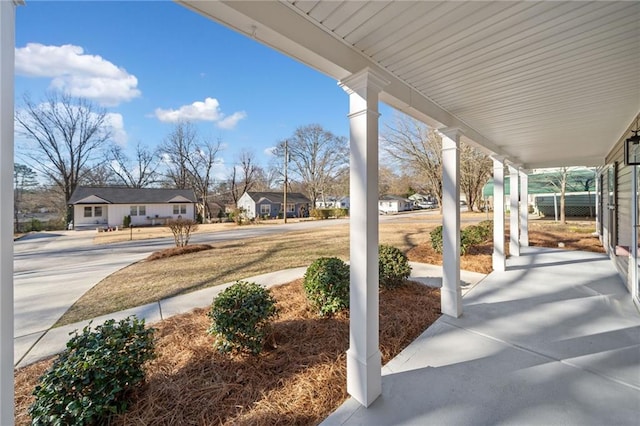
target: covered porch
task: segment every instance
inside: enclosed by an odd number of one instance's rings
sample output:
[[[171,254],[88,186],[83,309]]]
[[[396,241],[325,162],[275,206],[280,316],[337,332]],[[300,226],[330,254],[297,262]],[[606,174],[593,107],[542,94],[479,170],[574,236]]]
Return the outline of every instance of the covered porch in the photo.
[[[638,349],[638,320],[631,296],[640,301],[637,271],[637,232],[633,232],[630,295],[606,257],[562,259],[563,253],[538,253],[527,250],[527,213],[516,190],[510,192],[510,219],[511,234],[509,260],[505,259],[503,209],[494,211],[494,271],[487,281],[463,300],[460,287],[459,143],[463,142],[479,148],[494,159],[495,198],[504,197],[501,183],[505,172],[520,183],[525,200],[527,173],[534,168],[569,166],[604,166],[608,155],[637,129],[640,106],[640,2],[524,2],[258,1],[177,1],[182,5],[300,61],[340,82],[349,101],[351,229],[351,332],[346,388],[361,407],[337,419],[352,418],[355,423],[424,423],[481,423],[544,421],[544,413],[533,409],[547,404],[562,423],[571,412],[576,423],[594,411],[609,423],[629,421],[630,401],[637,405],[639,384],[617,374]],[[379,101],[438,129],[443,136],[444,252],[442,308],[446,316],[388,367],[382,384],[378,334],[378,133]],[[9,424],[12,417],[12,304],[11,227],[13,139],[13,35],[15,6],[22,1],[0,2],[1,40],[0,81],[2,85],[0,162],[2,175],[0,222],[2,261],[0,265],[0,316],[2,328],[0,374],[2,406],[0,422]],[[607,207],[613,220],[606,222],[602,237],[611,244],[618,244],[608,236],[624,218],[630,229],[637,229],[637,178],[633,167],[634,187],[626,191],[628,203],[618,205],[615,195]],[[563,401],[584,401],[584,395],[600,390],[601,398],[590,407],[580,402],[565,409]],[[586,271],[601,264],[606,271],[597,282]],[[497,399],[498,384],[506,384],[508,401]],[[488,371],[487,381],[476,381],[472,372]],[[610,309],[599,317],[591,304]],[[610,183],[618,172],[613,163]],[[595,364],[608,366],[603,373]]]
[[[492,273],[463,297],[464,315],[458,319],[444,315],[398,356],[383,367],[382,394],[367,410],[352,398],[325,420],[324,425],[401,425],[406,424],[439,425],[470,424],[476,425],[507,424],[530,425],[557,424],[601,425],[606,424],[637,424],[640,395],[640,316],[615,268],[605,254],[528,247],[523,249],[521,256],[508,259],[506,271]]]
[[[360,405],[368,407],[394,385],[382,386],[378,331],[378,214],[379,103],[383,103],[438,130],[442,138],[443,280],[441,303],[444,321],[468,321],[476,308],[462,303],[460,280],[460,143],[476,147],[493,158],[494,199],[504,199],[504,174],[510,175],[509,215],[511,268],[528,245],[528,212],[526,204],[528,175],[533,169],[569,166],[603,166],[638,126],[640,107],[640,26],[640,2],[468,2],[284,0],[245,2],[176,0],[182,5],[299,61],[335,79],[347,94],[349,106],[351,224],[350,229],[351,262],[350,345],[347,355],[347,391]],[[602,239],[623,229],[637,229],[637,190],[619,188],[611,177],[609,209],[615,220],[599,223]],[[499,280],[506,268],[504,203],[496,203],[494,214],[493,276]],[[626,303],[640,299],[637,272],[637,250],[628,257],[631,270]],[[506,286],[491,291],[508,295],[514,290]],[[539,256],[522,257],[528,262],[545,263]],[[458,346],[448,346],[440,353],[455,354]],[[626,232],[634,237],[628,246],[637,247],[637,232]],[[545,321],[544,313],[533,310],[531,315]],[[437,389],[428,396],[441,403]],[[544,283],[561,281],[547,274]],[[455,395],[447,395],[448,404],[458,401]],[[483,303],[477,309],[491,309]]]

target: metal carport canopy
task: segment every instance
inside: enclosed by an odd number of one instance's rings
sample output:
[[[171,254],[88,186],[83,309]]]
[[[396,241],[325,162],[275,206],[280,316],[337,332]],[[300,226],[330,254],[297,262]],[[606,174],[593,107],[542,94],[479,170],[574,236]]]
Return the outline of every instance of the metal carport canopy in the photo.
[[[464,140],[525,169],[561,166],[603,164],[605,156],[628,130],[640,108],[640,2],[512,2],[334,1],[177,1],[183,5],[300,61],[339,81],[367,67],[391,81],[379,98],[384,102],[434,127],[456,127],[462,130]]]

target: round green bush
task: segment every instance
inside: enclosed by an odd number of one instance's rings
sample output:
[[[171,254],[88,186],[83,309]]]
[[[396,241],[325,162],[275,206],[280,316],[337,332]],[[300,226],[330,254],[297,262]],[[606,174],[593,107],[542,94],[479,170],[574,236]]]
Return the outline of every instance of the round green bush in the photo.
[[[144,379],[143,364],[155,356],[153,336],[154,330],[145,328],[144,320],[129,317],[118,322],[111,319],[91,330],[90,326],[85,327],[81,334],[76,333],[68,342],[65,349],[54,362],[48,371],[43,374],[33,392],[36,401],[28,408],[34,425],[74,425],[107,424],[110,415],[125,412],[128,404],[126,392]]]
[[[387,245],[379,245],[379,285],[383,288],[392,288],[400,286],[409,276],[411,271],[406,255],[402,251],[395,247]]]
[[[493,237],[493,220],[486,220],[479,222],[477,226],[482,228],[484,229],[486,234],[486,238],[488,239]]]
[[[333,257],[328,258],[320,258],[315,261],[308,267],[303,280],[303,286],[307,299],[313,308],[317,310],[321,316],[325,317],[330,316],[349,307],[349,298],[350,270],[348,265],[340,259]]]
[[[212,323],[208,331],[216,337],[215,346],[222,352],[239,351],[247,351],[255,355],[262,351],[264,343],[271,321],[277,314],[276,301],[267,289],[253,282],[239,281],[223,291],[214,299],[209,313]]]
[[[440,225],[430,232],[430,236],[432,247],[436,253],[442,254],[443,248],[443,237],[442,233],[444,228]]]

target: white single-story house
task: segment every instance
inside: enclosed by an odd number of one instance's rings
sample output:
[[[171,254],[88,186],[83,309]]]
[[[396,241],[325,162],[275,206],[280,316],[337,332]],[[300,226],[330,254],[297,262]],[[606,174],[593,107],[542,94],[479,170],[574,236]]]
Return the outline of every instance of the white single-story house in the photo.
[[[408,211],[412,210],[413,202],[409,199],[393,195],[388,195],[379,198],[378,204],[379,212],[385,214],[396,213],[404,211]]]
[[[78,186],[69,200],[69,204],[73,206],[74,220],[73,225],[74,229],[80,229],[92,227],[111,227],[122,226],[125,216],[130,216],[132,226],[148,226],[164,224],[168,219],[184,218],[195,219],[196,209],[196,197],[193,189],[136,188],[116,187],[92,187]]]
[[[283,211],[284,197],[283,192],[246,192],[239,198],[237,207],[243,210],[246,217],[252,219],[256,217],[269,218],[276,218]],[[308,217],[311,201],[301,193],[292,192],[287,194],[287,217]]]

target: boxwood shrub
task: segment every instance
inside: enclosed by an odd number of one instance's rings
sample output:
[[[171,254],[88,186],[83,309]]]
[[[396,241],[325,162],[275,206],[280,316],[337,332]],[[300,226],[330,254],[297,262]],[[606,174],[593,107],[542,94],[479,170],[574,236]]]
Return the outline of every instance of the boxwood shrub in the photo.
[[[411,271],[406,255],[399,249],[389,245],[379,245],[379,285],[383,288],[392,288],[400,286],[409,276]]]
[[[209,314],[212,322],[208,332],[216,337],[215,346],[222,352],[249,352],[255,355],[259,354],[263,349],[265,337],[268,333],[272,319],[277,315],[276,302],[269,290],[253,282],[238,281],[219,294],[213,301]]]
[[[110,415],[124,412],[128,404],[126,392],[144,379],[143,364],[154,357],[153,329],[145,328],[144,321],[133,317],[129,317],[118,322],[112,319],[97,327],[92,331],[89,325],[80,334],[76,331],[74,336],[68,341],[65,351],[60,354],[48,371],[44,373],[34,391],[35,400],[29,409],[33,425],[78,425],[107,423]]]
[[[430,232],[430,236],[432,247],[436,253],[442,253],[443,249],[443,238],[442,231],[443,233],[443,228],[440,224]]]
[[[317,310],[320,315],[324,317],[331,316],[349,307],[349,296],[350,270],[348,265],[340,259],[333,257],[324,257],[316,260],[308,267],[303,279],[303,286],[307,299],[312,307]]]
[[[493,223],[490,221],[482,221],[477,225],[473,225],[461,230],[460,234],[461,244],[461,254],[464,255],[471,246],[480,244],[492,238],[493,228]],[[432,248],[438,253],[442,254],[443,246],[442,226],[438,226],[430,233]]]

